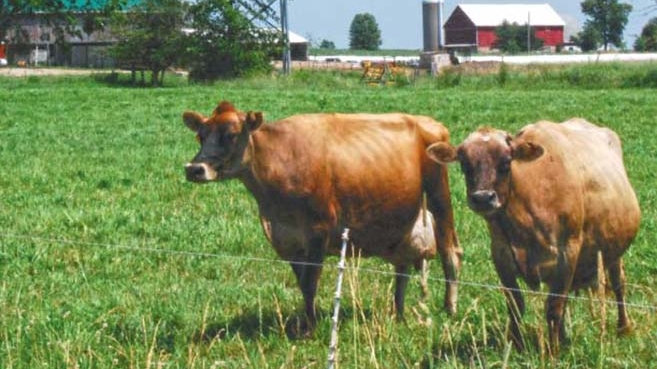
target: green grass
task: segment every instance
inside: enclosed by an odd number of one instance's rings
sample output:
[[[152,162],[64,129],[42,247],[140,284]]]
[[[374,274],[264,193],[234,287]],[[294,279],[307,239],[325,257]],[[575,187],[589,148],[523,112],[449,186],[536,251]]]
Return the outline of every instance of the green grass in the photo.
[[[340,324],[339,361],[341,368],[643,368],[657,360],[656,297],[657,255],[655,168],[657,95],[653,89],[615,86],[619,77],[599,86],[577,87],[553,74],[535,83],[515,83],[530,75],[511,70],[502,88],[496,76],[461,76],[461,83],[448,88],[437,79],[421,78],[406,86],[371,87],[360,85],[358,73],[295,72],[289,79],[278,76],[189,87],[183,80],[167,76],[164,89],[130,88],[105,83],[103,76],[55,78],[0,78],[0,283],[0,368],[314,368],[326,366],[337,258],[328,258],[317,299],[323,315],[313,339],[295,341],[286,336],[284,327],[301,314],[301,298],[289,266],[279,260],[260,232],[255,201],[237,181],[201,186],[184,181],[183,164],[195,154],[198,145],[180,120],[183,110],[210,112],[218,100],[228,99],[244,110],[261,110],[269,121],[303,112],[405,112],[430,115],[447,124],[456,143],[481,124],[515,130],[540,118],[560,121],[577,115],[613,128],[623,137],[626,165],[644,211],[641,232],[626,256],[630,311],[637,328],[628,338],[614,336],[616,310],[608,304],[606,321],[601,323],[599,305],[580,298],[570,301],[567,328],[573,341],[554,362],[535,344],[524,354],[508,351],[505,339],[506,311],[489,255],[488,238],[483,222],[465,207],[463,178],[456,167],[450,168],[458,232],[465,254],[458,314],[450,318],[440,310],[443,292],[439,262],[431,262],[431,295],[425,311],[419,304],[420,292],[415,282],[407,289],[407,322],[400,324],[391,319],[392,268],[377,259],[351,261],[345,277]],[[531,343],[544,341],[543,296],[530,294],[523,328]],[[593,72],[627,77],[638,73],[634,67],[613,66]],[[649,64],[640,73],[653,73]]]

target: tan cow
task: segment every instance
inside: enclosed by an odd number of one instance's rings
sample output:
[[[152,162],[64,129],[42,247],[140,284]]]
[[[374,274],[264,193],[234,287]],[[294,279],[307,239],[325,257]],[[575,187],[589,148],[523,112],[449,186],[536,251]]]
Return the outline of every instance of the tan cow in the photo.
[[[496,269],[504,287],[511,319],[511,334],[516,347],[520,349],[524,347],[518,325],[525,306],[516,278],[520,275],[531,288],[538,288],[541,282],[548,284],[550,291],[546,304],[546,315],[552,348],[555,352],[565,337],[563,313],[569,291],[590,286],[597,278],[597,253],[601,252],[618,305],[618,330],[625,333],[630,327],[624,300],[625,280],[622,256],[634,238],[639,228],[640,212],[637,200],[624,168],[620,139],[612,130],[599,127],[582,119],[572,119],[560,124],[544,121],[526,126],[514,138],[504,131],[488,128],[482,128],[468,136],[462,144],[455,148],[446,143],[437,143],[428,149],[429,155],[441,164],[459,160],[466,180],[469,207],[485,219],[490,233],[492,254]]]
[[[221,102],[209,118],[197,112],[184,112],[183,121],[200,138],[201,150],[186,167],[187,179],[194,182],[207,182],[234,178],[240,180],[256,199],[265,234],[281,258],[289,261],[303,295],[309,333],[316,323],[314,300],[324,255],[339,253],[342,230],[348,226],[355,254],[379,256],[393,264],[397,273],[394,301],[397,315],[403,314],[404,289],[408,279],[407,267],[420,265],[423,259],[433,257],[436,249],[418,250],[413,248],[414,230],[421,219],[422,197],[426,193],[428,209],[437,223],[433,229],[446,279],[445,307],[450,313],[456,310],[457,290],[456,282],[462,255],[455,232],[446,166],[437,165],[427,157],[426,148],[435,142],[449,142],[449,133],[443,125],[427,117],[398,114],[313,114],[293,116],[271,124],[264,124],[261,112],[239,112],[229,102]]]

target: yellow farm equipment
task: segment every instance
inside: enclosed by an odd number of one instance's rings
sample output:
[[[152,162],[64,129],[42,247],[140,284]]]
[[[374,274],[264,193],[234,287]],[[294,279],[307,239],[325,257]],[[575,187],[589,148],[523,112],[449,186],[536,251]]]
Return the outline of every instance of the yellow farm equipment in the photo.
[[[360,80],[370,85],[393,84],[400,81],[409,82],[409,73],[408,68],[401,66],[394,62],[381,62],[363,61],[361,65],[363,69],[363,73]]]

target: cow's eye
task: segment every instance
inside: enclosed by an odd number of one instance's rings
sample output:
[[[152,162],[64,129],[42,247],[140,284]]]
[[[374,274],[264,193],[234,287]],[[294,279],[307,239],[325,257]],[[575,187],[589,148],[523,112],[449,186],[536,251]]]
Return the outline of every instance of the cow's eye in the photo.
[[[471,173],[472,169],[470,165],[469,164],[465,162],[461,162],[461,170],[463,174],[467,177]]]
[[[507,174],[510,170],[511,159],[505,158],[503,159],[502,159],[498,167],[498,172],[501,174]]]
[[[232,142],[236,136],[235,134],[231,133],[225,133],[222,137],[221,139],[222,143],[226,144],[227,143],[232,143]]]

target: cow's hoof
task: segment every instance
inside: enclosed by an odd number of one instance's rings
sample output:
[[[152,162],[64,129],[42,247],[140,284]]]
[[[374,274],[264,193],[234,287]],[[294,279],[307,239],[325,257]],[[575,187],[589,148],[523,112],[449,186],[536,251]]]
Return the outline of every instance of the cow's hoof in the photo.
[[[454,303],[446,303],[444,307],[445,312],[450,316],[454,316],[456,314],[457,310],[456,304]]]
[[[628,322],[628,323],[622,326],[619,326],[617,329],[617,335],[620,336],[627,336],[631,334],[633,330],[633,326],[632,324]]]
[[[288,338],[294,340],[305,339],[309,339],[313,337],[315,325],[313,324],[309,324],[306,319],[299,318],[289,320],[285,327],[285,332]]]

